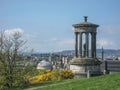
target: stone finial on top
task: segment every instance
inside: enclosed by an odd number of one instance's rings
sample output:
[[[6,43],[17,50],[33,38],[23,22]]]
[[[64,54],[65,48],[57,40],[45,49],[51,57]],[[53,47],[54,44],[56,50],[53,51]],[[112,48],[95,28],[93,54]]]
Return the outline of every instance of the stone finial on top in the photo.
[[[88,16],[84,16],[84,21],[87,22],[87,20]]]

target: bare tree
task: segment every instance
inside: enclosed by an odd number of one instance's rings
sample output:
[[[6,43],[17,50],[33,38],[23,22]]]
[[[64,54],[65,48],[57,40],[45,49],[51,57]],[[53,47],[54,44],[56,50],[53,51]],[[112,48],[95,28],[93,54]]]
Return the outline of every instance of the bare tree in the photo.
[[[9,35],[5,32],[7,31],[0,31],[0,71],[1,69],[0,76],[1,78],[0,79],[4,81],[1,81],[0,84],[8,88],[11,88],[13,85],[15,78],[15,74],[17,73],[16,69],[17,71],[16,66],[16,61],[18,60],[18,56],[19,56],[18,52],[22,46],[27,42],[21,38],[21,33],[16,31],[17,32],[12,33],[14,34],[9,34]]]

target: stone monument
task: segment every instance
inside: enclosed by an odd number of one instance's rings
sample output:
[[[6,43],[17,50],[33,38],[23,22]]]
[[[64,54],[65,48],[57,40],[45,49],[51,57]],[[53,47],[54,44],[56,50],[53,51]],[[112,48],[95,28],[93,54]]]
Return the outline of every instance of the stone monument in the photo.
[[[75,54],[74,58],[70,61],[70,70],[72,70],[78,78],[79,77],[87,77],[89,73],[90,77],[91,76],[99,75],[100,73],[100,66],[101,62],[96,58],[96,33],[97,27],[98,27],[100,26],[89,22],[87,22],[87,16],[84,16],[84,22],[79,23],[77,24],[73,24],[75,36]]]

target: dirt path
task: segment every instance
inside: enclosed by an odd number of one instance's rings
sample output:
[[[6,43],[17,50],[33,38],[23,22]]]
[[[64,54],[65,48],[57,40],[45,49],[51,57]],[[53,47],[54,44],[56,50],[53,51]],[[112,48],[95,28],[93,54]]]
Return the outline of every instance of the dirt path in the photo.
[[[73,81],[68,81],[70,82],[65,82],[53,84],[45,86],[40,86],[29,88],[23,90],[35,90],[35,89],[47,87],[60,85],[62,84],[66,84],[71,82]]]

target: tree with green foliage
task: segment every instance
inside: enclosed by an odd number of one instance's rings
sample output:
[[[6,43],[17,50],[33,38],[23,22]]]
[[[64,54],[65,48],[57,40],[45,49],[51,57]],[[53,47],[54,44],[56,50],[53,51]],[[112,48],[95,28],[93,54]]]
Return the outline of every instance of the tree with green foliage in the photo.
[[[10,88],[14,85],[15,81],[16,78],[19,73],[17,72],[19,72],[16,66],[16,61],[17,61],[19,57],[18,52],[20,48],[24,45],[26,41],[24,40],[22,40],[21,35],[21,33],[19,32],[15,32],[12,34],[7,34],[6,31],[0,31],[0,89],[3,89]]]

